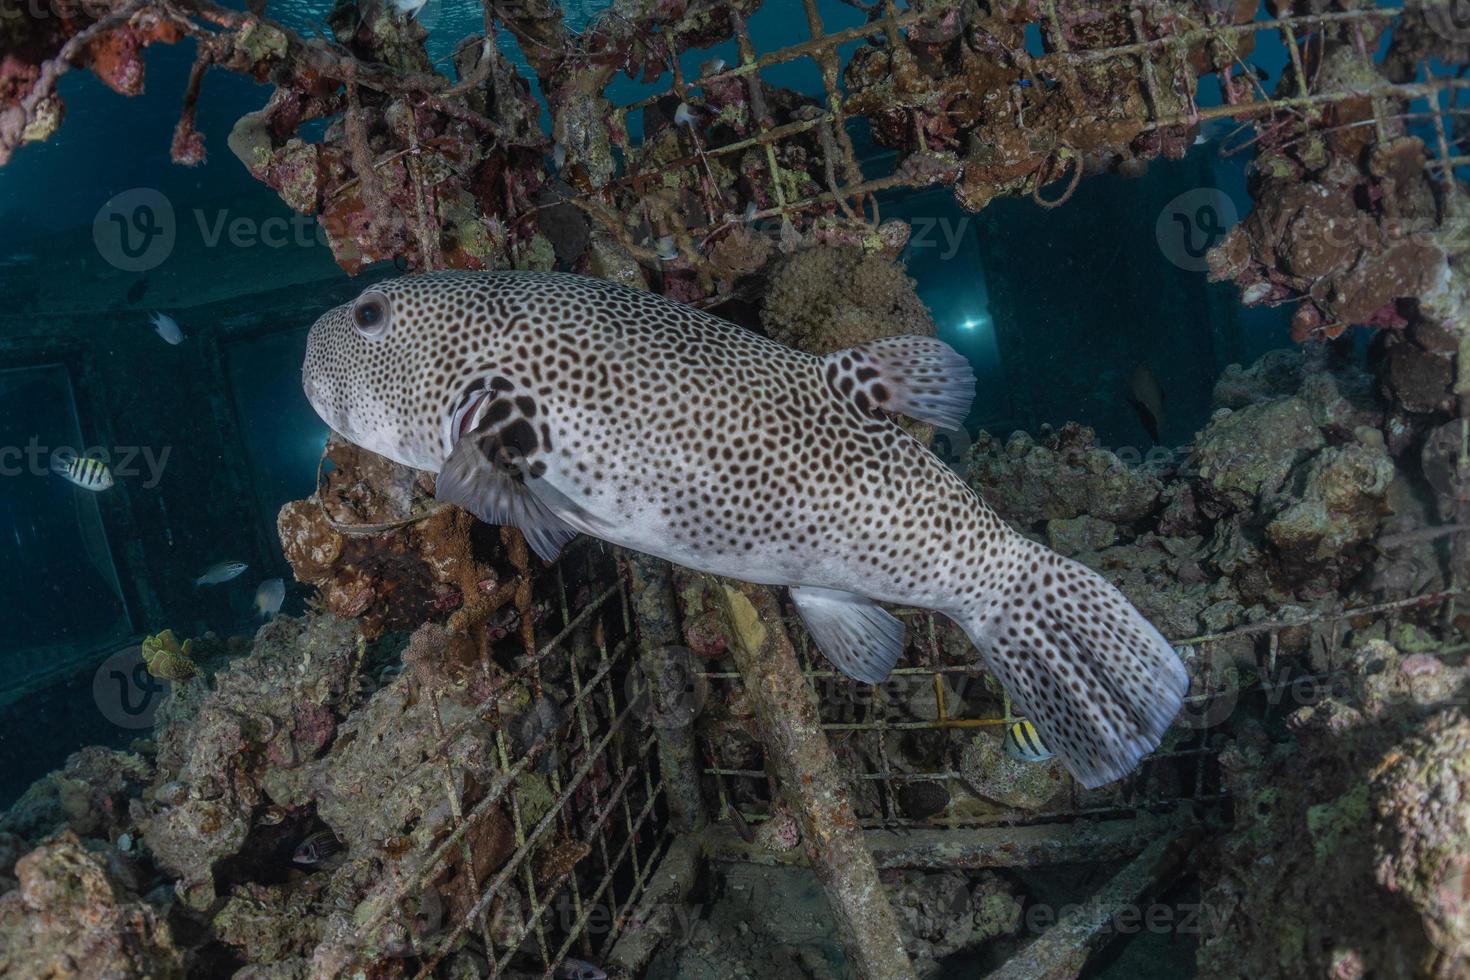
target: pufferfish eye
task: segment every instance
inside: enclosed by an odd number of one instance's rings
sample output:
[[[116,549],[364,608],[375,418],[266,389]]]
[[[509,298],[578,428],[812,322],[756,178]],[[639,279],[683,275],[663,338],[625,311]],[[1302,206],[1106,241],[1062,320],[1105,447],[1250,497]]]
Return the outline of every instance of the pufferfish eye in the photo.
[[[388,298],[384,294],[377,292],[366,292],[354,302],[351,312],[352,319],[358,331],[366,340],[380,340],[387,332],[391,319],[391,310]]]

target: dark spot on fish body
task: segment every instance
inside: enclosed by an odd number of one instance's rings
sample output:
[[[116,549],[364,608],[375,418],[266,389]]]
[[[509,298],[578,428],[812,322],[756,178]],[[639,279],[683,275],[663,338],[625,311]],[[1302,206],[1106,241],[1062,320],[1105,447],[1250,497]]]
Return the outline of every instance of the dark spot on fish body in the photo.
[[[510,401],[503,399],[496,399],[488,408],[485,415],[484,424],[491,425],[500,423],[509,418],[512,408]]]

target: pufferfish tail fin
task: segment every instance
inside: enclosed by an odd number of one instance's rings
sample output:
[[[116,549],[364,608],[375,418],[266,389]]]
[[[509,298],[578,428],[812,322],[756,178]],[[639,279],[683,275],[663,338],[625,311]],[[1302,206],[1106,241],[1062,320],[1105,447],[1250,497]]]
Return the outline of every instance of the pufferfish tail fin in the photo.
[[[953,612],[1021,712],[1032,721],[1046,743],[1083,786],[1092,789],[1123,777],[1157,746],[1180,709],[1189,685],[1188,673],[1172,647],[1114,586],[1086,567],[1011,532],[1001,546],[1002,557],[992,585],[966,599]]]

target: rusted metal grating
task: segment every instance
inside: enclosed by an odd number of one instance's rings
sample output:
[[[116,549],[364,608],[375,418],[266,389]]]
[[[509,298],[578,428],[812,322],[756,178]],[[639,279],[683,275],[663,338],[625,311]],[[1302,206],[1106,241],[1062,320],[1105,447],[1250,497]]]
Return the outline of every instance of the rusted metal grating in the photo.
[[[425,765],[444,769],[445,795],[456,829],[427,855],[416,873],[400,879],[376,921],[361,925],[362,935],[375,935],[392,910],[411,906],[457,859],[474,868],[473,831],[494,814],[509,813],[513,835],[513,853],[479,885],[468,912],[440,923],[421,940],[415,954],[422,964],[416,976],[431,977],[445,956],[466,944],[483,955],[490,977],[534,963],[548,976],[567,956],[594,959],[616,940],[671,838],[658,770],[656,736],[642,717],[628,678],[634,667],[628,586],[608,547],[583,538],[566,550],[555,566],[537,577],[521,603],[545,616],[510,642],[523,648],[512,673],[492,673],[494,687],[468,720],[446,728],[433,690],[435,737]],[[475,725],[494,729],[494,781],[467,809],[459,776],[446,751],[456,737]],[[542,697],[552,674],[571,695],[557,705],[559,720],[541,730],[529,745],[517,745],[507,729],[503,706],[507,693],[521,689],[533,699]],[[550,797],[528,798],[528,773],[543,773]]]
[[[671,97],[698,107],[700,87],[736,79],[747,87],[755,132],[723,143],[711,142],[690,126],[684,141],[688,153],[664,164],[642,167],[633,162],[610,184],[571,198],[642,260],[653,262],[655,251],[631,241],[607,202],[626,192],[658,187],[678,173],[699,189],[701,221],[690,215],[679,242],[679,258],[696,271],[709,268],[702,249],[738,222],[784,221],[816,211],[839,212],[846,218],[878,225],[877,192],[933,186],[935,176],[900,159],[890,174],[865,179],[847,123],[877,108],[861,92],[851,98],[843,91],[841,45],[863,40],[880,40],[899,60],[910,57],[899,33],[905,28],[935,23],[959,4],[926,4],[922,10],[901,9],[891,0],[852,5],[868,10],[871,20],[862,26],[826,33],[815,0],[802,0],[811,37],[767,53],[759,53],[743,21],[735,21],[740,63],[694,80],[687,80],[671,47],[667,89],[614,110],[617,121]],[[1435,74],[1427,63],[1421,67],[1422,81],[1314,91],[1304,69],[1303,44],[1321,43],[1323,29],[1356,29],[1357,44],[1367,53],[1363,25],[1384,26],[1405,14],[1400,7],[1375,7],[1261,19],[1250,23],[1197,25],[1160,37],[1147,36],[1144,4],[1133,0],[1127,5],[1137,40],[1113,47],[1069,48],[1056,1],[1041,6],[1060,48],[1034,58],[1023,50],[1008,52],[1033,77],[1050,77],[1076,85],[1079,69],[1110,62],[1123,63],[1142,81],[1146,113],[1135,121],[1143,133],[1233,118],[1268,127],[1297,113],[1370,98],[1380,139],[1390,118],[1429,123],[1437,136],[1437,159],[1429,165],[1445,178],[1454,168],[1470,164],[1470,155],[1458,152],[1445,118],[1470,114],[1454,100],[1459,91],[1470,89],[1470,78]],[[1160,72],[1159,56],[1205,40],[1232,51],[1250,36],[1270,34],[1281,39],[1298,80],[1296,93],[1273,98],[1249,71],[1234,83],[1251,87],[1251,101],[1201,108],[1189,97],[1187,112],[1163,111],[1183,94]],[[756,147],[764,153],[766,184],[776,204],[735,219],[717,207],[708,170],[710,159],[742,153]],[[822,79],[822,105],[796,121],[775,125],[768,110],[763,70],[805,59],[815,63]],[[794,140],[814,135],[827,190],[791,200],[784,189],[778,157]],[[1040,205],[1056,206],[1066,201],[1082,175],[1082,163],[1068,159],[1065,146],[1033,182],[1033,196]],[[1065,177],[1069,185],[1059,196],[1043,198],[1042,187]],[[1237,153],[1253,146],[1259,136],[1235,140],[1221,152]],[[907,93],[906,99],[915,106],[939,95],[940,90]],[[914,136],[921,157],[927,149],[923,131],[915,121]],[[1405,100],[1411,108],[1391,112],[1389,100]]]
[[[1215,769],[1216,748],[1209,738],[1210,730],[1227,719],[1241,698],[1264,698],[1268,707],[1278,700],[1275,694],[1295,685],[1323,695],[1348,676],[1342,624],[1377,617],[1393,622],[1406,612],[1451,614],[1460,592],[1445,592],[1311,616],[1288,622],[1251,624],[1227,632],[1173,641],[1177,649],[1189,648],[1209,666],[1232,641],[1249,640],[1259,646],[1264,668],[1246,684],[1206,668],[1207,687],[1187,697],[1183,737],[1170,739],[1125,781],[1090,792],[1071,783],[1063,806],[1026,814],[998,805],[956,811],[952,803],[935,815],[917,819],[905,816],[894,803],[903,783],[936,782],[944,785],[951,800],[971,797],[963,773],[952,767],[895,767],[895,740],[911,733],[993,732],[998,740],[1007,725],[1019,718],[999,688],[973,710],[950,713],[960,681],[982,686],[987,673],[972,650],[965,661],[944,658],[936,638],[933,613],[900,613],[922,638],[921,664],[896,668],[889,684],[869,689],[837,674],[803,641],[803,670],[823,706],[823,727],[838,744],[856,737],[864,740],[866,751],[844,753],[853,766],[852,779],[881,786],[874,799],[855,792],[855,812],[867,829],[968,828],[1037,823],[1054,824],[1080,819],[1124,819],[1226,800]],[[735,787],[744,784],[742,818],[751,825],[770,818],[767,776],[763,768],[730,766],[708,738],[710,758],[703,771],[719,794],[718,819],[729,820]],[[1309,629],[1323,648],[1325,671],[1279,673],[1275,660],[1284,633]],[[936,717],[926,720],[895,720],[889,711],[894,699],[886,690],[894,683],[910,692],[932,687]],[[705,672],[712,698],[728,701],[739,697],[740,675],[726,671]],[[841,708],[861,701],[870,707],[860,718],[848,717]],[[806,636],[796,619],[789,622],[793,636]]]

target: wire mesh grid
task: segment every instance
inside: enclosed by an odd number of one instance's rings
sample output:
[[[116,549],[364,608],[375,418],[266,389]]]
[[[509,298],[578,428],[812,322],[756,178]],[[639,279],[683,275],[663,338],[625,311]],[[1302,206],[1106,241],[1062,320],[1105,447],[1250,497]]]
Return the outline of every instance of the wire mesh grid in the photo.
[[[919,116],[969,84],[964,77],[924,79],[907,91],[848,91],[842,46],[865,41],[886,46],[896,75],[908,72],[914,60],[901,32],[909,28],[933,27],[965,6],[959,2],[923,4],[920,9],[901,9],[894,0],[852,4],[868,11],[867,24],[826,33],[817,0],[801,0],[811,36],[801,42],[759,54],[743,19],[734,17],[739,63],[688,80],[670,40],[666,89],[613,111],[620,130],[629,115],[670,99],[698,108],[711,87],[735,80],[745,85],[751,116],[750,135],[701,133],[696,125],[679,126],[681,155],[666,162],[633,146],[619,178],[571,199],[627,245],[633,246],[618,210],[605,205],[671,185],[696,188],[701,219],[685,214],[686,227],[673,236],[677,260],[642,246],[630,249],[643,260],[682,263],[699,272],[712,272],[708,248],[723,234],[741,224],[791,221],[825,213],[878,226],[878,192],[931,186],[959,164],[923,160],[929,147]],[[1069,5],[1051,0],[1039,6],[1050,50],[1035,57],[1022,48],[1003,53],[1025,76],[1010,98],[1020,131],[1029,133],[1026,118],[1053,85],[1085,90],[1089,72],[1118,67],[1140,87],[1138,100],[1115,99],[1142,114],[1109,122],[1127,123],[1139,135],[1232,119],[1257,123],[1258,133],[1221,149],[1228,155],[1251,148],[1265,132],[1336,104],[1369,101],[1373,119],[1343,124],[1342,129],[1371,124],[1385,140],[1392,122],[1426,123],[1436,158],[1425,163],[1445,180],[1470,161],[1447,118],[1470,114],[1456,99],[1470,79],[1433,70],[1427,60],[1419,65],[1419,81],[1322,86],[1303,49],[1324,44],[1327,30],[1348,36],[1366,58],[1372,59],[1369,37],[1407,14],[1403,7],[1376,7],[1265,18],[1242,24],[1152,14],[1152,6],[1135,0],[1117,6],[1127,12],[1134,38],[1129,44],[1092,47],[1071,43],[1062,10]],[[880,176],[865,176],[849,123],[892,111],[909,114],[914,152]],[[774,204],[734,216],[720,196],[710,162],[755,150],[763,162],[763,187]],[[777,125],[762,71],[802,61],[815,63],[822,81],[822,101]],[[1058,136],[1052,157],[1029,179],[1036,202],[1052,208],[1066,202],[1083,174],[1082,156]],[[1192,46],[1203,44],[1241,73],[1226,81],[1226,105],[1199,107],[1192,80],[1181,79]],[[1267,34],[1281,39],[1294,77],[1293,91],[1272,95],[1239,54],[1250,40]],[[815,152],[822,191],[792,196],[786,165],[791,147],[807,140],[795,160]],[[1066,189],[1048,198],[1042,188],[1065,178]],[[714,305],[729,297],[717,295],[700,303]]]
[[[1269,716],[1289,695],[1292,708],[1319,700],[1347,681],[1350,670],[1344,623],[1360,629],[1380,620],[1391,628],[1406,615],[1425,622],[1454,618],[1459,591],[1442,592],[1278,622],[1250,624],[1230,631],[1175,640],[1173,645],[1196,664],[1197,681],[1180,719],[1161,749],[1150,755],[1133,775],[1108,787],[1087,791],[1071,781],[1039,811],[1025,812],[981,799],[972,788],[973,774],[951,764],[971,736],[1003,738],[1006,728],[1021,718],[963,640],[958,648],[939,642],[940,620],[928,612],[905,611],[900,614],[919,635],[917,665],[896,668],[888,683],[870,689],[825,668],[795,617],[787,622],[799,644],[805,673],[821,706],[823,725],[850,770],[856,816],[865,828],[955,828],[1066,822],[1082,818],[1129,818],[1186,807],[1219,805],[1227,799],[1216,768],[1218,745],[1212,737],[1245,700]],[[753,740],[732,753],[720,751],[731,742],[706,736],[708,765],[703,770],[719,797],[719,818],[728,820],[733,807],[749,825],[770,819],[773,794]],[[918,815],[905,812],[903,787],[917,784],[942,785],[944,805]],[[1276,661],[1285,641],[1300,648],[1303,633],[1321,648],[1312,670],[1288,670]],[[713,701],[739,703],[741,681],[735,672],[712,670],[705,673]],[[935,752],[913,742],[915,736],[937,740],[943,765],[914,764]],[[1258,655],[1255,670],[1240,670],[1241,640]],[[913,718],[916,700],[933,717]],[[1443,646],[1436,654],[1462,653],[1461,647]],[[730,754],[740,754],[739,765],[729,762]]]
[[[359,934],[374,936],[395,909],[421,908],[420,899],[456,865],[476,869],[473,894],[461,898],[456,914],[440,916],[416,947],[420,977],[432,976],[450,953],[467,946],[482,955],[487,975],[547,975],[568,956],[593,958],[610,947],[624,927],[670,839],[653,731],[645,722],[627,679],[635,667],[627,585],[608,547],[582,538],[548,571],[524,580],[517,599],[526,627],[509,642],[524,647],[513,672],[494,674],[493,688],[468,717],[446,727],[439,693],[431,688],[433,741],[423,765],[440,768],[454,830],[395,883],[376,921],[363,924]],[[450,749],[458,738],[474,728],[493,732],[493,778],[471,803],[466,801],[464,772],[457,772]],[[516,739],[504,709],[508,696],[519,693],[519,703],[548,704],[529,744]],[[509,820],[510,845],[489,843],[485,827]],[[509,850],[498,867],[484,867],[488,854]]]

